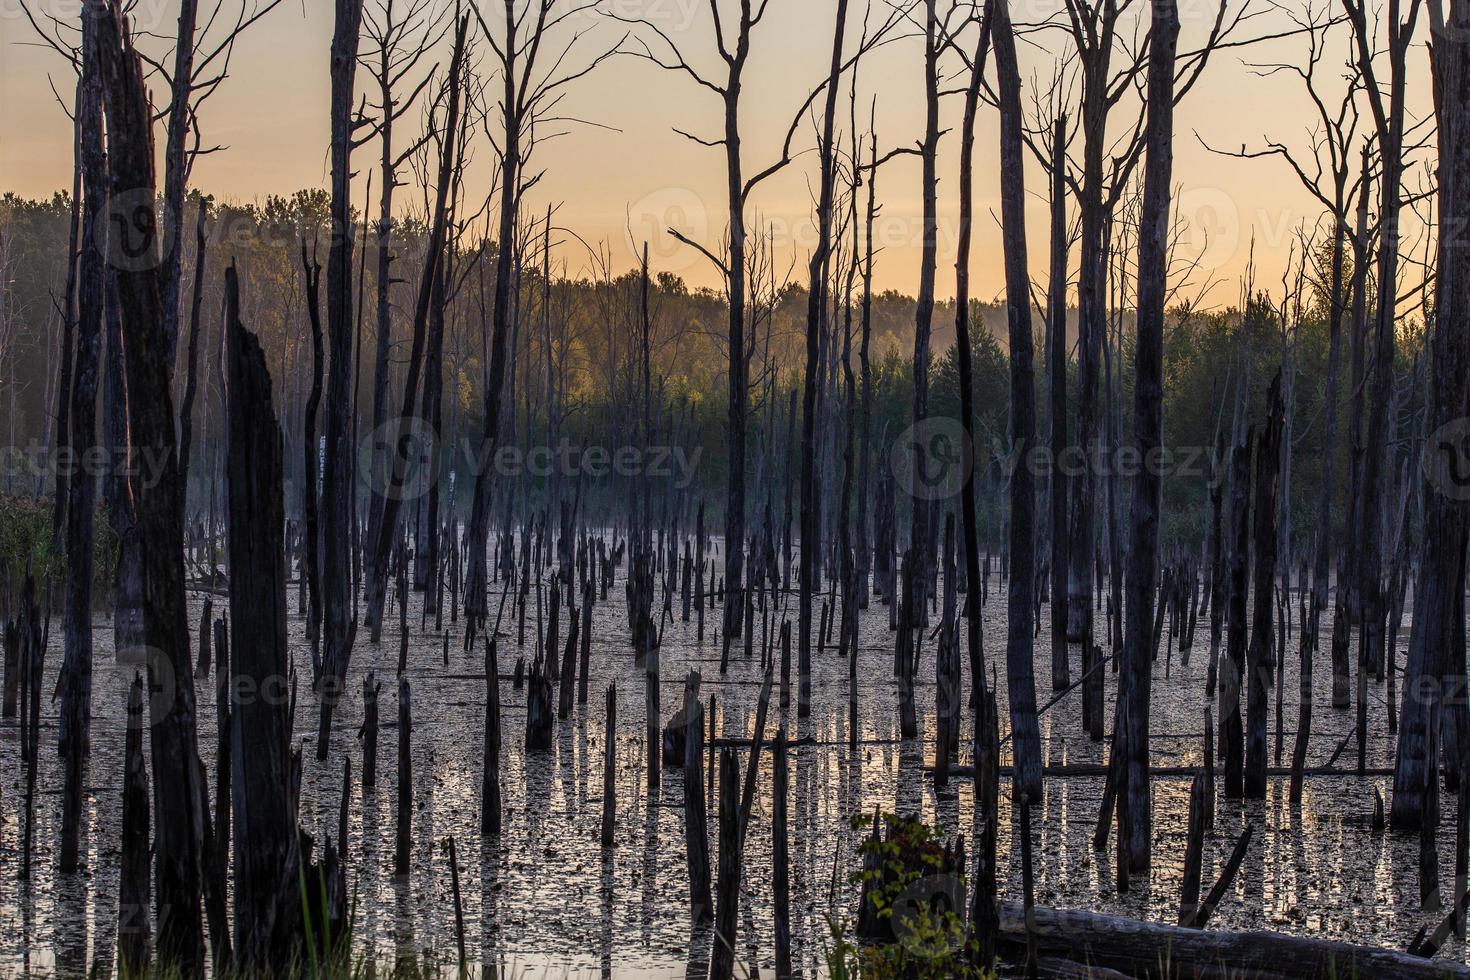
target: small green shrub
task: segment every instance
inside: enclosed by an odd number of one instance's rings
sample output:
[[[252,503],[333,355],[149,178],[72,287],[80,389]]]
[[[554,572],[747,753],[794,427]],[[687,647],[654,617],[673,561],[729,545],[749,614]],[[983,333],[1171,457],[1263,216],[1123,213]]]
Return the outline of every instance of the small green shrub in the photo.
[[[825,960],[832,980],[925,980],[945,978],[992,978],[994,973],[977,965],[983,961],[974,940],[968,934],[964,917],[966,887],[964,875],[948,849],[940,844],[931,828],[916,820],[883,815],[885,833],[872,834],[873,818],[862,816],[851,819],[852,829],[866,835],[860,850],[864,869],[851,875],[852,882],[861,886],[871,913],[870,937],[850,937],[847,925],[828,919],[832,943]]]

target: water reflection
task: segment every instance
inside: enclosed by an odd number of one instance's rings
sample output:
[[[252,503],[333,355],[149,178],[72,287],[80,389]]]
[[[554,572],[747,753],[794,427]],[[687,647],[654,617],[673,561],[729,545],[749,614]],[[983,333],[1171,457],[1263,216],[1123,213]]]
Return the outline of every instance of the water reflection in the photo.
[[[394,616],[380,648],[359,644],[329,759],[321,765],[306,751],[300,814],[306,828],[336,837],[344,752],[352,755],[357,784],[348,811],[349,893],[355,896],[354,940],[360,957],[383,966],[454,949],[454,927],[442,841],[457,842],[466,919],[486,973],[523,971],[537,965],[608,977],[628,970],[707,973],[711,936],[689,926],[680,778],[671,769],[657,793],[646,789],[643,680],[627,643],[626,614],[617,584],[593,611],[590,702],[556,725],[551,751],[528,757],[523,750],[525,692],[503,687],[505,827],[499,840],[480,842],[478,801],[484,704],[483,650],[464,651],[456,631],[444,666],[442,633],[420,633],[414,597],[408,671],[415,692],[415,872],[408,883],[392,880],[397,728],[387,716],[378,737],[378,788],[361,788],[361,675],[394,676],[398,645]],[[814,657],[812,716],[800,719],[773,696],[766,734],[785,724],[791,739],[790,848],[794,944],[806,974],[815,973],[828,938],[828,916],[851,914],[857,843],[847,818],[881,809],[920,816],[951,837],[963,832],[971,855],[976,834],[973,787],[964,773],[937,792],[925,771],[934,758],[934,686],[919,684],[921,742],[899,742],[887,608],[876,602],[862,614],[859,631],[857,749],[849,749],[849,663],[830,649]],[[1416,841],[1370,827],[1374,790],[1389,791],[1387,779],[1308,779],[1299,810],[1286,801],[1286,780],[1272,778],[1265,804],[1221,800],[1203,853],[1205,886],[1215,878],[1249,819],[1258,834],[1234,888],[1213,921],[1220,928],[1265,927],[1403,947],[1427,917],[1418,908]],[[14,789],[19,749],[12,728],[0,727],[0,771],[8,775],[0,803],[0,973],[110,974],[116,937],[122,702],[130,669],[110,662],[111,630],[99,621],[93,753],[84,832],[87,873],[67,879],[55,874],[60,772],[43,751],[33,883],[16,885],[21,794]],[[1173,921],[1177,912],[1189,779],[1173,776],[1154,780],[1155,852],[1151,877],[1118,896],[1113,871],[1115,833],[1102,854],[1091,847],[1103,790],[1100,776],[1055,775],[1033,813],[1038,901]],[[701,668],[717,732],[750,737],[762,661],[737,647],[724,677],[719,672],[715,613],[700,647],[694,619],[667,623],[662,657],[664,721],[678,706],[685,671]],[[1189,666],[1176,656],[1166,680],[1162,656],[1154,688],[1155,762],[1188,767],[1201,763],[1206,658],[1198,646]],[[770,761],[766,755],[748,839],[738,958],[749,968],[771,968]],[[1084,736],[1076,700],[1068,697],[1041,718],[1043,746],[1050,767],[1097,766],[1108,747]],[[616,747],[617,847],[604,856],[598,841],[601,794],[603,699],[595,693],[615,679],[621,692]],[[1330,710],[1331,672],[1319,670],[1309,765],[1323,765],[1354,725],[1353,713]],[[1018,897],[1021,877],[1008,780],[1002,780],[999,851],[1003,893]],[[215,744],[213,685],[200,687],[200,743],[210,755]],[[534,602],[523,649],[507,619],[501,661],[508,665],[534,648]],[[988,651],[1003,650],[1004,611],[994,599],[984,609]],[[314,737],[316,706],[309,685],[301,686],[297,741]],[[1050,693],[1048,616],[1037,640],[1037,690]],[[1296,657],[1288,657],[1282,693],[1286,726],[1296,718]],[[290,621],[298,671],[310,670],[301,620]],[[1387,766],[1392,743],[1380,736],[1369,742],[1368,766]],[[963,710],[958,765],[969,765],[971,711]],[[1386,729],[1381,689],[1369,705],[1373,732]],[[1444,821],[1440,850],[1448,883],[1453,823]],[[773,633],[779,661],[779,609],[756,627]],[[1004,666],[992,657],[999,702],[1006,705]],[[1456,940],[1446,954],[1464,958],[1465,946]],[[716,794],[707,794],[713,832]],[[61,661],[57,636],[50,667]]]

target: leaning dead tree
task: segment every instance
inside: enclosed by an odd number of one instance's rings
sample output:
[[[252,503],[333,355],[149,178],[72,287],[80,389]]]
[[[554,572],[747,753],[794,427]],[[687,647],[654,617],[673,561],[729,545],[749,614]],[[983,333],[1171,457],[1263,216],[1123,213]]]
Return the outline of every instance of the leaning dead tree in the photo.
[[[389,555],[398,536],[398,525],[414,434],[408,428],[420,395],[420,380],[425,364],[425,347],[431,312],[436,295],[442,297],[443,281],[442,265],[446,260],[451,190],[456,174],[465,47],[469,22],[467,14],[458,24],[449,71],[441,94],[444,110],[442,129],[435,134],[439,157],[435,195],[423,270],[412,320],[412,344],[393,450],[388,465],[391,471],[375,531],[376,536],[371,553],[367,619],[373,642],[380,638],[389,570]]]
[[[368,107],[377,113],[371,133],[358,139],[359,145],[376,136],[380,152],[380,176],[375,248],[375,344],[370,432],[379,433],[388,418],[390,391],[390,355],[392,339],[392,286],[399,281],[394,279],[394,200],[404,166],[431,139],[432,131],[425,131],[400,149],[395,143],[398,121],[412,110],[433,79],[433,69],[423,71],[415,84],[413,80],[421,64],[449,28],[442,9],[436,11],[429,0],[408,0],[406,7],[396,7],[395,0],[380,0],[375,6],[364,11],[364,29],[370,47],[360,55],[377,88],[377,103]],[[387,462],[374,446],[372,483],[374,490],[367,520],[368,540],[374,542],[382,511]],[[364,555],[365,570],[370,582],[375,574],[375,548]]]

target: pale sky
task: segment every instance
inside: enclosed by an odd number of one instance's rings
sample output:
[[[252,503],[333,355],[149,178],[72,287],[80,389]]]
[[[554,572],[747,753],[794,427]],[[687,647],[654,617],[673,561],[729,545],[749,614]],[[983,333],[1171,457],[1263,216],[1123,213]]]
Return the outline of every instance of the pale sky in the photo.
[[[632,266],[638,241],[649,238],[655,269],[678,272],[695,285],[716,285],[717,273],[696,252],[671,240],[662,230],[670,223],[714,248],[725,226],[723,151],[697,145],[673,132],[674,126],[710,138],[721,132],[722,108],[715,96],[689,79],[632,57],[617,57],[571,87],[558,113],[595,121],[608,129],[580,125],[537,151],[546,175],[526,203],[530,213],[558,203],[559,221],[590,242],[607,241],[620,268]],[[1209,294],[1211,305],[1233,303],[1254,235],[1260,286],[1277,285],[1297,226],[1317,220],[1320,210],[1282,160],[1226,160],[1203,149],[1195,133],[1221,148],[1259,147],[1267,136],[1305,152],[1313,117],[1304,88],[1295,77],[1260,78],[1242,62],[1301,61],[1306,45],[1294,39],[1220,52],[1176,115],[1176,204],[1187,231],[1184,249],[1205,250],[1202,263],[1222,283]],[[327,184],[327,72],[333,5],[325,0],[288,0],[240,41],[228,79],[203,110],[204,143],[229,147],[198,162],[191,184],[219,198],[241,202]],[[53,81],[69,105],[74,84],[69,67],[51,50],[37,47],[18,0],[0,1],[0,191],[42,196],[71,185],[71,127],[50,90]],[[771,0],[767,17],[755,30],[746,78],[742,123],[747,176],[775,160],[792,114],[824,72],[830,53],[834,0]],[[922,40],[913,37],[889,44],[863,61],[859,83],[860,129],[866,129],[866,105],[877,94],[879,146],[912,145],[922,133]],[[880,175],[881,226],[877,286],[912,293],[917,289],[921,195],[918,161],[910,156],[887,165]],[[1004,287],[1000,255],[996,112],[982,107],[977,134],[974,289],[981,298],[994,298]],[[812,156],[807,154],[756,193],[748,220],[772,223],[785,265],[794,258],[800,280],[810,237]],[[691,62],[714,76],[716,61],[708,0],[602,0],[605,10],[654,20],[685,49]],[[952,296],[960,95],[945,99],[939,190],[941,227],[938,292]],[[1027,102],[1048,91],[1057,56],[1071,42],[1056,30],[1021,45]],[[1047,223],[1045,174],[1028,166],[1028,226],[1033,281],[1045,281]],[[144,43],[157,56],[176,30],[178,0],[137,0],[135,25],[164,39]],[[1181,52],[1196,47],[1213,22],[1220,0],[1183,0]],[[589,55],[616,42],[628,26],[580,14],[575,26],[588,29],[577,50]],[[1414,81],[1411,116],[1427,112],[1427,53],[1422,42],[1412,51]],[[1034,23],[1061,9],[1061,0],[1012,0],[1013,19]],[[28,0],[31,6],[76,24],[81,0]],[[358,203],[379,154],[374,144],[356,153]],[[1288,25],[1279,11],[1250,22],[1240,36],[1275,33]],[[491,150],[482,139],[470,184],[483,195]],[[586,265],[583,247],[571,241],[560,252],[574,275]],[[1341,58],[1329,55],[1322,71],[1335,105]],[[399,125],[403,141],[421,124],[417,113]],[[863,7],[855,1],[849,44],[854,42]],[[1339,26],[1333,50],[1346,54],[1348,34]],[[815,140],[807,123],[795,145],[809,148]],[[1126,99],[1117,116],[1130,122],[1137,104]],[[422,197],[410,188],[399,193],[405,204]],[[957,74],[963,66],[951,55],[947,70]],[[874,22],[889,9],[875,0]],[[735,0],[718,0],[728,15]],[[1360,133],[1372,125],[1365,109]],[[360,70],[359,91],[371,80]]]

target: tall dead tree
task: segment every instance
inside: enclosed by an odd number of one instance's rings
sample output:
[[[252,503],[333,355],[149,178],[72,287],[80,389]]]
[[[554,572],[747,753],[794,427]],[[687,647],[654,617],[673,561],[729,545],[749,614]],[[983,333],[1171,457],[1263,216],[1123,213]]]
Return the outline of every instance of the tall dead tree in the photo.
[[[1436,779],[1437,761],[1430,752],[1438,740],[1429,729],[1439,715],[1438,709],[1465,711],[1463,703],[1449,704],[1443,679],[1465,667],[1451,658],[1464,656],[1464,594],[1467,533],[1463,445],[1446,426],[1470,412],[1470,345],[1464,325],[1470,313],[1470,244],[1463,233],[1470,213],[1470,30],[1470,2],[1451,0],[1448,15],[1441,16],[1439,4],[1431,6],[1434,31],[1431,48],[1439,145],[1438,191],[1440,228],[1435,326],[1431,339],[1432,366],[1429,391],[1429,425],[1435,429],[1425,448],[1424,534],[1414,592],[1414,612],[1403,689],[1392,803],[1392,821],[1401,828],[1418,828],[1430,815],[1427,788]]]
[[[1279,372],[1269,390],[1267,419],[1256,444],[1253,529],[1255,565],[1251,633],[1247,655],[1247,721],[1244,790],[1247,799],[1265,799],[1267,766],[1267,692],[1272,683],[1275,641],[1273,632],[1274,580],[1278,554],[1277,513],[1280,488],[1280,462],[1285,410],[1281,390],[1281,378]]]
[[[1412,44],[1423,0],[1388,0],[1386,11],[1389,77],[1386,91],[1380,84],[1374,58],[1378,44],[1367,20],[1365,0],[1341,0],[1352,27],[1365,89],[1375,124],[1382,172],[1378,215],[1377,294],[1368,419],[1360,496],[1362,521],[1356,525],[1362,534],[1359,575],[1360,669],[1376,669],[1380,661],[1387,611],[1381,584],[1384,545],[1381,515],[1385,473],[1392,473],[1393,466],[1386,466],[1390,403],[1394,397],[1393,370],[1398,304],[1397,278],[1399,269],[1401,233],[1399,218],[1403,203],[1404,147],[1408,73],[1407,56]]]
[[[524,165],[536,119],[553,110],[569,86],[592,73],[615,49],[604,50],[577,66],[569,66],[572,50],[582,35],[576,32],[557,50],[549,50],[557,28],[595,5],[589,2],[560,3],[556,0],[534,0],[530,9],[518,12],[514,0],[505,0],[499,31],[494,30],[476,5],[470,6],[494,55],[502,83],[500,106],[502,132],[496,142],[499,157],[498,232],[487,373],[484,398],[485,425],[477,459],[491,459],[500,438],[502,396],[508,359],[515,353],[511,340],[513,313],[517,306],[517,222],[523,192],[541,176],[525,174]],[[491,467],[486,467],[477,475],[467,539],[470,554],[464,591],[468,641],[484,628],[487,616],[487,568]]]
[[[103,85],[100,60],[98,10],[90,6],[84,10],[78,126],[78,167],[83,193],[80,236],[78,240],[74,362],[67,444],[85,459],[97,445],[96,399],[106,280],[102,250],[107,216],[107,166],[103,141]],[[92,594],[96,476],[84,467],[68,479],[65,534],[67,569],[64,634],[65,650],[60,679],[60,752],[64,761],[63,820],[60,867],[64,874],[78,870],[85,762],[90,734],[92,671]]]
[[[822,551],[821,534],[821,506],[816,479],[816,426],[819,346],[827,315],[829,274],[837,161],[834,133],[848,0],[837,0],[835,29],[819,148],[820,169],[817,223],[818,239],[810,257],[806,331],[806,356],[803,396],[801,451],[801,538],[798,624],[799,662],[802,666],[800,711],[809,711],[808,684],[811,658],[813,590],[817,587],[818,563]]]
[[[956,261],[956,348],[960,386],[961,422],[967,443],[973,447],[975,443],[974,377],[970,317],[970,266],[974,214],[973,191],[974,131],[992,30],[991,5],[988,5],[970,70],[963,112],[959,182],[960,208]],[[984,684],[982,643],[983,609],[980,593],[981,578],[975,474],[971,466],[961,489],[961,519],[966,581],[968,590],[965,606],[968,656],[972,701],[978,705]],[[976,725],[981,717],[977,711]]]
[[[1104,337],[1108,328],[1107,277],[1109,262],[1108,238],[1117,207],[1128,189],[1146,140],[1140,128],[1121,134],[1109,130],[1109,117],[1145,70],[1146,53],[1126,51],[1119,30],[1135,0],[1065,0],[1067,23],[1077,54],[1081,84],[1079,123],[1083,134],[1083,159],[1079,178],[1067,178],[1078,200],[1080,235],[1078,293],[1078,364],[1077,443],[1083,456],[1080,471],[1071,481],[1067,631],[1069,640],[1089,643],[1092,635],[1092,586],[1095,573],[1095,487],[1103,446],[1098,425],[1098,392]],[[1208,35],[1199,48],[1177,57],[1178,74],[1173,90],[1176,103],[1193,87],[1222,43],[1253,16],[1249,0],[1235,4],[1220,2]],[[1127,56],[1115,70],[1114,60],[1121,49]],[[1121,569],[1109,569],[1115,579]]]
[[[943,24],[938,14],[938,0],[923,0],[924,76],[925,117],[924,132],[920,142],[922,215],[919,281],[915,310],[912,412],[913,425],[918,428],[928,416],[929,387],[928,378],[932,321],[934,313],[938,239],[937,159],[940,136],[940,57],[948,30],[947,18]],[[933,556],[929,555],[929,500],[917,494],[912,501],[910,549],[917,571],[910,580],[916,589],[907,606],[914,620],[901,626],[916,629],[927,620],[928,569]],[[918,438],[911,447],[914,455],[914,481],[927,480],[927,445]]]
[[[128,233],[108,236],[108,259],[113,271],[125,354],[128,423],[132,447],[161,461],[157,479],[145,479],[136,467],[129,477],[139,532],[143,635],[150,650],[150,683],[168,693],[156,700],[151,742],[155,803],[156,903],[160,911],[157,948],[160,960],[187,975],[201,974],[205,963],[200,915],[200,867],[202,832],[202,799],[197,756],[196,709],[184,589],[181,490],[175,444],[175,419],[166,362],[151,352],[167,349],[163,328],[158,232],[154,210],[152,115],[140,60],[116,7],[98,0],[88,0],[88,14],[97,17],[107,128],[113,227]]]
[[[1022,132],[1021,83],[1015,47],[1015,35],[1006,1],[990,0],[990,11],[999,85],[1002,218],[1010,352],[1011,450],[1017,459],[1028,459],[1036,439],[1033,345],[1024,206],[1024,148]],[[1035,582],[1034,474],[1028,465],[1020,465],[1011,476],[1007,648],[1007,683],[1010,705],[1017,788],[1038,803],[1042,793],[1042,764],[1034,685],[1032,616]]]
[[[1067,350],[1067,264],[1070,241],[1066,220],[1067,195],[1066,178],[1066,116],[1060,113],[1054,123],[1052,139],[1050,248],[1051,254],[1047,320],[1049,343],[1046,358],[1048,380],[1050,453],[1053,464],[1062,459],[1068,445]],[[1066,596],[1070,545],[1068,522],[1068,476],[1061,466],[1052,465],[1050,476],[1050,617],[1053,690],[1065,690],[1070,684]],[[1090,659],[1085,654],[1082,666],[1084,671],[1090,669]]]
[[[1119,754],[1118,775],[1121,860],[1127,861],[1129,872],[1146,876],[1150,863],[1152,821],[1149,767],[1154,605],[1157,568],[1162,472],[1153,463],[1163,445],[1163,339],[1168,270],[1169,222],[1173,173],[1173,140],[1175,68],[1180,27],[1177,0],[1155,0],[1150,35],[1147,106],[1147,157],[1139,232],[1134,397],[1134,441],[1139,459],[1146,461],[1138,473],[1131,501],[1124,646],[1119,675],[1119,704],[1114,752]]]
[[[669,228],[670,236],[701,253],[718,269],[724,282],[728,311],[728,400],[727,417],[728,481],[725,523],[724,625],[723,642],[727,646],[742,636],[746,604],[744,558],[746,495],[746,448],[750,362],[756,348],[752,338],[748,341],[748,232],[745,210],[755,188],[790,165],[794,138],[801,121],[827,84],[826,79],[812,90],[792,118],[778,159],[747,178],[739,119],[745,69],[751,53],[752,33],[764,17],[771,0],[739,0],[739,12],[732,30],[728,29],[717,5],[711,5],[716,49],[724,68],[724,78],[711,77],[692,66],[670,35],[652,19],[612,15],[617,19],[652,33],[658,38],[659,51],[640,37],[632,54],[665,70],[685,75],[719,99],[723,110],[721,136],[709,139],[679,130],[674,131],[703,146],[723,149],[728,221],[726,248],[722,254],[690,239],[679,229]],[[865,43],[842,66],[842,70],[887,35],[897,21],[896,14],[865,39]]]
[[[688,136],[702,145],[722,147],[725,157],[726,199],[728,211],[727,246],[723,257],[685,237],[678,229],[669,229],[673,236],[702,252],[723,273],[728,311],[728,394],[727,419],[728,481],[725,514],[725,552],[723,638],[726,648],[742,635],[744,612],[744,557],[746,494],[746,438],[749,391],[749,360],[755,348],[746,341],[747,311],[747,247],[746,202],[757,184],[781,169],[790,161],[791,133],[779,161],[750,178],[745,177],[739,117],[745,67],[750,56],[752,32],[765,15],[770,0],[739,0],[739,14],[733,31],[727,31],[717,6],[712,5],[716,47],[726,70],[724,81],[711,80],[692,67],[667,32],[649,19],[627,19],[656,33],[668,55],[659,55],[640,38],[641,50],[635,53],[665,70],[682,72],[720,99],[723,109],[722,135],[715,139]]]
[[[389,462],[388,492],[383,501],[372,552],[367,619],[373,642],[379,641],[386,598],[390,554],[398,535],[399,516],[406,494],[404,490],[415,434],[410,428],[410,420],[420,396],[420,377],[423,370],[428,327],[433,314],[442,349],[442,315],[444,292],[442,265],[446,260],[451,188],[455,179],[465,45],[469,22],[466,15],[458,24],[449,72],[441,96],[445,104],[443,129],[435,134],[439,155],[436,190],[422,276],[413,316],[412,345],[394,445]],[[319,755],[326,747],[318,745]],[[439,533],[435,526],[429,534]]]
[[[313,257],[309,257],[304,239],[301,248],[301,262],[304,276],[306,310],[311,332],[312,356],[312,379],[305,409],[303,452],[303,469],[302,494],[304,547],[300,573],[307,585],[308,603],[306,630],[314,671],[314,680],[321,675],[321,580],[319,506],[319,458],[317,440],[317,417],[321,399],[324,362],[319,298],[321,269]]]
[[[329,751],[332,711],[342,694],[357,627],[356,605],[352,587],[351,532],[355,516],[355,448],[352,444],[354,323],[351,274],[354,227],[351,212],[351,155],[357,123],[353,109],[363,0],[335,0],[330,66],[331,235],[327,268],[327,342],[329,357],[325,422],[325,471],[323,475],[320,560],[324,635],[321,678],[318,685],[321,704],[317,751],[319,760]]]
[[[394,143],[397,121],[413,107],[433,79],[433,70],[424,72],[422,78],[403,96],[399,89],[406,87],[435,43],[443,37],[448,25],[441,27],[442,11],[436,14],[430,6],[431,0],[408,0],[406,9],[395,10],[395,0],[381,0],[375,7],[364,11],[365,35],[372,46],[363,59],[377,87],[377,116],[371,135],[379,139],[381,178],[375,234],[375,347],[371,431],[377,433],[387,420],[390,379],[392,315],[394,200],[403,167],[433,135],[428,130],[400,150]],[[373,461],[375,490],[370,505],[367,525],[370,542],[375,542],[383,505],[382,488],[388,463],[375,449]],[[370,550],[364,559],[370,581],[374,573],[375,554]]]
[[[1101,349],[1106,320],[1106,229],[1120,184],[1115,184],[1111,195],[1106,191],[1105,155],[1108,151],[1108,118],[1121,93],[1115,95],[1111,70],[1116,48],[1119,20],[1130,0],[1108,0],[1099,4],[1065,0],[1070,28],[1078,52],[1082,86],[1080,124],[1084,139],[1082,171],[1076,186],[1081,224],[1080,264],[1078,285],[1079,385],[1077,442],[1084,456],[1081,470],[1071,482],[1067,635],[1069,640],[1091,642],[1096,460],[1098,451],[1097,396]]]

